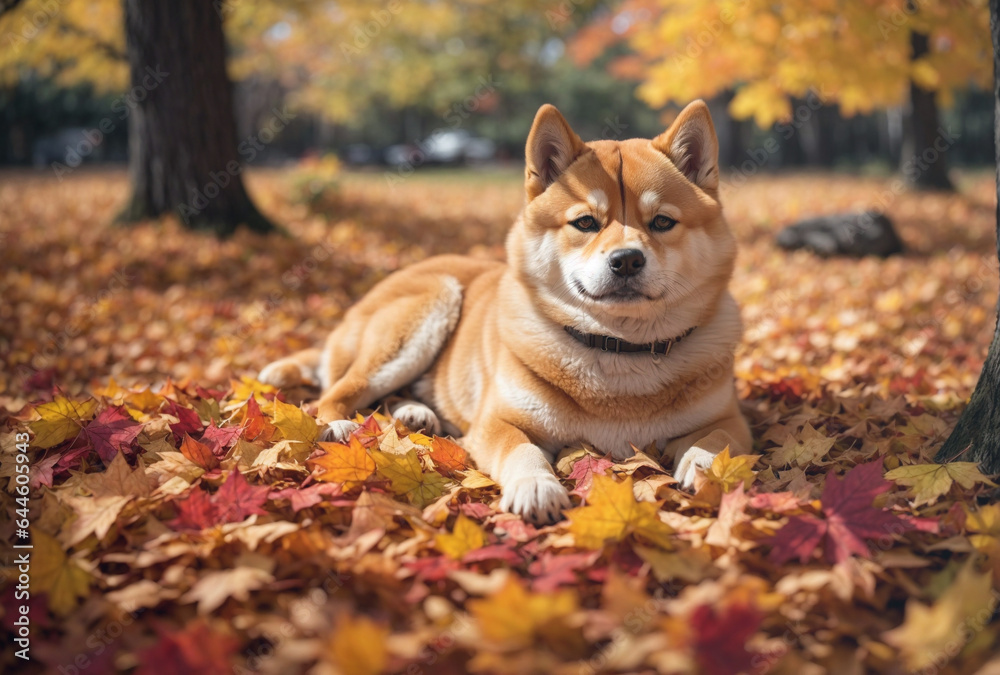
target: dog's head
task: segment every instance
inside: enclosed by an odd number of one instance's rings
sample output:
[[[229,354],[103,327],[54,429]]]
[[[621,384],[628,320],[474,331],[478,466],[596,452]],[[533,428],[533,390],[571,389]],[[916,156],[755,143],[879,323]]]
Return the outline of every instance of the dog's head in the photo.
[[[710,309],[724,292],[732,272],[736,245],[722,214],[718,196],[718,142],[707,106],[699,100],[686,107],[667,131],[653,139],[582,142],[556,108],[547,104],[538,111],[528,138],[526,152],[526,207],[508,242],[509,259],[521,279],[531,287],[546,312],[583,330],[612,329],[626,339],[653,340],[670,336],[654,334],[663,317],[698,314]]]

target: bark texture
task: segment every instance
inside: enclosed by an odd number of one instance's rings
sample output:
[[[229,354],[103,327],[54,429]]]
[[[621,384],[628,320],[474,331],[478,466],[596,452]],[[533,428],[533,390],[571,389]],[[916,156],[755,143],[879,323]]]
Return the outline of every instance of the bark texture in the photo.
[[[961,416],[956,427],[937,455],[935,460],[942,462],[955,460],[979,462],[983,471],[989,474],[1000,473],[1000,316],[980,379],[968,405]],[[994,52],[994,93],[995,101],[994,136],[997,170],[997,195],[1000,200],[1000,15],[1000,0],[990,0],[991,29]],[[1000,201],[998,201],[997,216],[997,254],[1000,261]]]
[[[910,113],[907,118],[904,131],[904,141],[901,158],[901,169],[908,182],[916,189],[955,190],[948,174],[946,154],[953,141],[941,127],[939,113],[935,93],[924,89],[911,80],[910,85]],[[928,53],[928,37],[922,33],[911,32],[911,59],[916,60]]]
[[[234,117],[232,87],[226,71],[226,50],[221,17],[214,3],[207,0],[124,0],[126,37],[132,89],[129,93],[129,172],[133,194],[118,219],[128,222],[157,217],[173,212],[191,229],[208,230],[224,237],[243,225],[255,231],[264,232],[276,229],[257,209],[246,192],[242,178],[244,166],[238,148]]]

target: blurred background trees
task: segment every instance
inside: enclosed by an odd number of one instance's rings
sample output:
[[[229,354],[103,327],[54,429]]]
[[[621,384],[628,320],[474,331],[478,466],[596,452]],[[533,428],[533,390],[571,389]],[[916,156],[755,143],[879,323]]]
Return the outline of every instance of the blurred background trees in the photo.
[[[950,188],[947,166],[990,164],[993,152],[980,141],[992,130],[988,16],[985,1],[891,0],[880,2],[641,0],[560,0],[541,5],[526,0],[430,2],[415,0],[308,2],[304,0],[219,0],[209,3],[225,31],[227,73],[234,84],[231,104],[218,69],[200,104],[193,99],[204,72],[144,91],[140,66],[126,38],[125,11],[152,13],[152,4],[114,0],[4,0],[0,26],[0,164],[32,164],[61,176],[83,162],[124,161],[131,143],[135,194],[125,213],[134,217],[155,216],[181,199],[172,187],[159,205],[149,185],[151,138],[139,132],[151,101],[173,110],[166,118],[189,128],[200,118],[203,135],[188,134],[164,149],[199,158],[210,175],[223,171],[234,151],[209,148],[198,139],[233,137],[240,166],[278,163],[308,154],[335,153],[350,164],[387,164],[402,170],[440,161],[519,160],[532,113],[542,101],[556,103],[586,138],[620,138],[655,134],[667,124],[679,105],[699,96],[709,100],[719,126],[724,172],[735,176],[790,167],[813,166],[901,172],[915,187]],[[180,53],[191,51],[190,67],[204,68],[219,60],[218,39],[155,16],[135,45],[147,45],[146,61],[167,58],[151,45],[166,45],[172,37]],[[187,168],[184,205],[198,202],[198,191],[219,181]],[[221,219],[254,220],[253,212],[235,208]],[[226,189],[243,190],[239,174]],[[235,129],[225,127],[231,108]]]
[[[836,122],[885,110],[886,149],[901,156],[903,174],[917,187],[951,189],[944,159],[926,162],[914,161],[925,149],[950,145],[952,136],[942,128],[939,106],[953,107],[957,92],[990,88],[989,13],[985,2],[955,2],[948,0],[891,0],[884,2],[845,2],[794,0],[777,3],[764,0],[707,3],[700,0],[626,0],[615,11],[593,21],[576,38],[574,45],[577,62],[584,64],[606,52],[609,46],[625,41],[630,49],[610,65],[620,75],[642,81],[638,96],[651,106],[682,105],[688,100],[731,95],[729,110],[735,119],[753,118],[760,129],[790,123],[802,131],[802,142],[808,163],[829,164],[836,156]],[[822,109],[835,105],[837,113],[832,117]]]

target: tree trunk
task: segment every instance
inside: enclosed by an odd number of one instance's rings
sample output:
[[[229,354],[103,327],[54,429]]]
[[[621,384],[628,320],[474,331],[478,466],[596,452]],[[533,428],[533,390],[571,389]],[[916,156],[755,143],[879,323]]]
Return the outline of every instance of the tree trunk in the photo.
[[[910,109],[904,132],[904,143],[901,160],[901,171],[912,187],[919,189],[954,190],[954,186],[948,176],[946,152],[954,141],[941,127],[935,93],[924,89],[911,80],[910,85]],[[911,62],[928,53],[928,36],[917,32],[911,32]]]
[[[255,138],[253,145],[241,144],[238,152],[234,117],[232,87],[228,77],[222,19],[213,3],[206,0],[124,0],[125,26],[132,87],[120,112],[129,117],[129,172],[133,194],[118,219],[129,222],[176,213],[188,228],[209,231],[225,237],[242,225],[258,232],[273,231],[275,227],[259,212],[247,194],[242,179],[243,159],[251,160],[262,147]]]
[[[954,460],[979,462],[983,471],[989,474],[1000,473],[1000,316],[980,379],[968,405],[961,416],[955,429],[936,456],[938,463]],[[997,172],[997,254],[1000,261],[1000,0],[990,0],[991,29],[994,52],[994,138]]]

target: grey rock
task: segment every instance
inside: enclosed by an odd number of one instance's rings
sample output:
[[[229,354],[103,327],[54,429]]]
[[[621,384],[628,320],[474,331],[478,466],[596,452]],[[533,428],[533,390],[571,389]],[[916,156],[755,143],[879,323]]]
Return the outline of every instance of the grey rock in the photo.
[[[837,214],[803,220],[787,227],[777,234],[776,241],[779,246],[787,250],[804,249],[809,250],[821,256],[844,256],[861,257],[869,255],[886,256],[903,252],[903,245],[890,220],[885,214],[873,211],[855,213]]]

